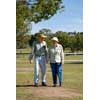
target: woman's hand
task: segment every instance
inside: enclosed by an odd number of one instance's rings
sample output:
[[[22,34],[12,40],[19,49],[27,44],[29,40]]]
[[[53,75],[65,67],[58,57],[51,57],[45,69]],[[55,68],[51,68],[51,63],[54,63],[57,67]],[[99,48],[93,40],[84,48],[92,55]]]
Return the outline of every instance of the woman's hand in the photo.
[[[29,60],[30,65],[31,64],[31,60]]]
[[[64,62],[64,61],[62,61],[61,63],[63,66]]]

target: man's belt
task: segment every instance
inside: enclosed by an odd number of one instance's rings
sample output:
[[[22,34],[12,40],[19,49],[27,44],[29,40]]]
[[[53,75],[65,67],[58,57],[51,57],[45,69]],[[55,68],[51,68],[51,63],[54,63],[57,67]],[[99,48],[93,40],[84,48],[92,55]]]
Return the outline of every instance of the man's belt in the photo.
[[[38,54],[35,55],[36,57],[45,56],[45,54],[37,55]]]

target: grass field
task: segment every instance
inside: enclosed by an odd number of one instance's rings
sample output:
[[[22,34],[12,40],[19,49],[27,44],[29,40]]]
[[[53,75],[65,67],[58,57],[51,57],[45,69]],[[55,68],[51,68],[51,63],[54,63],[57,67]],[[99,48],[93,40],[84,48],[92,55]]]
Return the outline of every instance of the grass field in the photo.
[[[33,84],[33,75],[34,77],[33,69],[33,65],[34,61],[32,64],[29,64],[28,60],[28,56],[26,55],[21,55],[16,58],[16,100],[83,100],[83,95],[82,97],[83,91],[83,64],[64,64],[63,67],[63,87],[61,87],[61,88],[66,90],[67,91],[72,91],[76,93],[79,93],[80,95],[81,96],[71,97],[71,98],[63,96],[61,97],[60,95],[56,96],[48,96],[50,97],[42,96],[43,97],[36,95],[33,94],[38,90],[42,88],[42,87],[35,88],[37,89],[35,90],[36,89],[32,86]],[[47,71],[46,75],[47,83],[49,86],[52,86],[52,79],[51,70],[49,64],[47,64]],[[79,60],[82,59],[82,56],[78,55],[79,56],[66,56],[65,59],[68,60],[66,59],[70,60],[75,59]],[[50,87],[44,87],[42,91],[47,89],[49,88],[49,90],[54,88]],[[59,89],[59,87],[55,88],[55,89],[58,93],[57,89]],[[26,67],[29,70],[25,70]],[[41,76],[40,74],[39,78],[41,79]],[[39,82],[39,84],[41,84],[41,80]],[[50,91],[48,92],[47,90],[47,95]],[[20,70],[21,69],[23,70]]]
[[[32,67],[32,65],[30,65],[28,59],[28,55],[24,55],[20,54],[22,55],[17,55],[17,57],[16,61],[17,67]],[[65,56],[65,60],[82,60],[83,58],[83,56],[81,55],[70,55],[72,56],[69,55],[67,56]]]

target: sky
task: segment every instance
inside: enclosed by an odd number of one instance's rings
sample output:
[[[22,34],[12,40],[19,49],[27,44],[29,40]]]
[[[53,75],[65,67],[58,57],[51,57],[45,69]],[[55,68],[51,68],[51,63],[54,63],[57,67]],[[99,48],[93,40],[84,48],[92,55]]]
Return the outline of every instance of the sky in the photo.
[[[53,16],[53,17],[48,20],[45,20],[44,22],[44,20],[36,24],[32,23],[32,28],[31,33],[33,34],[44,28],[49,29],[54,33],[58,31],[71,32],[75,32],[73,31],[79,32],[83,32],[83,0],[62,0],[63,2],[64,7],[65,5],[64,11],[60,13],[59,12]]]

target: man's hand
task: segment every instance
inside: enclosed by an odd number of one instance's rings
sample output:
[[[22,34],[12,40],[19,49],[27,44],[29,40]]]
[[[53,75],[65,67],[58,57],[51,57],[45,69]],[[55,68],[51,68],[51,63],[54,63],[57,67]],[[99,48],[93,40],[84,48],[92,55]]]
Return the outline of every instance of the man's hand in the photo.
[[[50,62],[48,58],[46,58],[46,63],[48,64]]]

